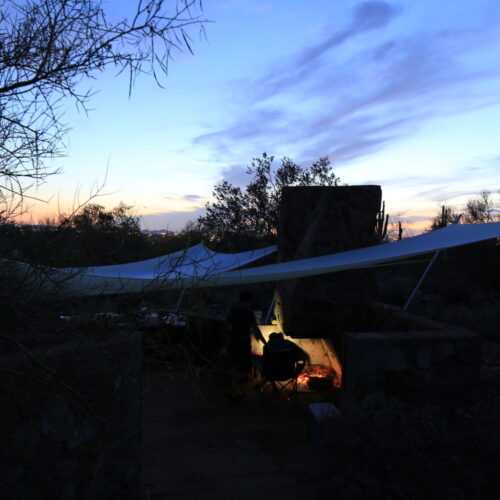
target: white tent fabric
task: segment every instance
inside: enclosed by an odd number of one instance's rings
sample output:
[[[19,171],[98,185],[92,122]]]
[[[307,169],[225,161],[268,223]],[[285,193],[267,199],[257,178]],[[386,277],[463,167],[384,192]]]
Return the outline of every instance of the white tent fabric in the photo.
[[[311,258],[286,262],[237,271],[228,272],[212,278],[219,285],[225,285],[241,283],[254,283],[304,277],[353,269],[359,269],[377,266],[440,250],[500,237],[500,223],[489,223],[485,224],[474,224],[452,225],[445,228],[396,242],[383,244],[350,251]]]
[[[118,265],[98,266],[93,267],[72,269],[72,272],[82,272],[87,276],[96,276],[112,278],[159,279],[176,280],[186,278],[202,278],[211,274],[217,274],[244,266],[276,251],[276,246],[272,246],[261,249],[231,254],[214,252],[201,243],[190,248],[160,257],[142,261]]]
[[[87,295],[98,295],[139,292],[167,287],[176,288],[183,288],[186,283],[201,283],[208,277],[242,267],[276,251],[276,246],[271,246],[260,249],[230,254],[214,252],[201,243],[190,248],[160,257],[142,261],[118,265],[97,266],[82,268],[48,268],[41,266],[31,266],[25,263],[17,262],[17,269],[41,289],[66,296]]]
[[[257,267],[237,270],[234,269],[272,252],[275,248],[271,247],[251,252],[243,252],[239,254],[218,254],[199,244],[183,253],[177,253],[164,258],[116,266],[104,266],[82,269],[58,269],[51,272],[49,281],[63,293],[67,295],[85,295],[131,293],[175,287],[179,288],[234,285],[264,282],[303,277],[352,269],[359,269],[391,263],[419,255],[431,253],[440,250],[500,237],[500,222],[474,225],[455,225],[400,241],[345,252]],[[174,263],[178,265],[174,268],[170,267]]]

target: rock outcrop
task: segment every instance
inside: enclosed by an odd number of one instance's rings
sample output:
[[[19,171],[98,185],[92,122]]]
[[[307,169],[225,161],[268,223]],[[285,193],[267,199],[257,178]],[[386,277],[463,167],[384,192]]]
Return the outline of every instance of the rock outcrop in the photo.
[[[374,233],[377,215],[380,209],[382,195],[380,186],[368,185],[364,186],[327,186],[287,187],[283,189],[278,230],[278,261],[282,262],[290,260],[312,257],[370,246],[375,243]],[[284,332],[291,337],[329,337],[347,331],[357,331],[365,329],[370,320],[370,308],[366,306],[376,299],[376,288],[369,270],[341,272],[279,282],[276,289],[276,315]]]

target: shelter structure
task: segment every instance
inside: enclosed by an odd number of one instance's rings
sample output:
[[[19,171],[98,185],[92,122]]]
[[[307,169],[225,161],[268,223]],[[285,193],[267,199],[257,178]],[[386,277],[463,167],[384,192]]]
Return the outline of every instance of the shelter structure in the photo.
[[[255,267],[243,267],[275,251],[275,247],[236,254],[216,254],[214,260],[192,259],[199,249],[192,253],[189,249],[185,251],[188,260],[179,260],[179,254],[174,258],[167,256],[146,261],[114,266],[100,266],[88,268],[52,268],[3,259],[2,263],[22,274],[25,279],[38,283],[41,289],[49,293],[57,292],[67,296],[98,295],[140,292],[168,288],[185,288],[251,284],[320,275],[355,269],[363,269],[400,262],[415,256],[433,253],[437,251],[500,237],[500,223],[460,224],[392,243],[387,243],[358,249]],[[180,272],[168,267],[168,263],[177,265]],[[162,274],[155,269],[165,269]]]
[[[292,336],[310,355],[315,365],[331,370],[356,400],[359,386],[365,384],[364,393],[376,392],[391,379],[418,380],[425,366],[427,378],[443,378],[442,362],[447,371],[452,364],[460,374],[466,369],[468,379],[475,380],[478,356],[473,355],[463,362],[468,353],[477,353],[477,337],[426,322],[401,312],[378,307],[368,278],[361,273],[345,273],[404,261],[409,258],[450,248],[500,237],[500,223],[474,224],[460,224],[392,243],[372,244],[373,221],[381,199],[379,186],[353,186],[352,189],[337,188],[290,190],[283,198],[302,210],[287,217],[284,209],[284,228],[294,218],[298,221],[296,229],[281,229],[279,259],[278,263],[253,267],[247,266],[276,251],[276,246],[234,254],[215,253],[202,244],[160,258],[120,265],[83,268],[50,268],[9,261],[7,267],[39,287],[40,292],[70,296],[134,293],[172,289],[278,282],[277,289],[280,295],[276,312],[278,324],[264,327],[264,336],[276,330]],[[379,365],[370,365],[376,375],[363,378],[362,358],[371,348],[365,348],[372,341],[382,346],[377,358],[382,360]],[[321,304],[315,304],[315,289],[322,298]],[[380,326],[373,335],[373,323]],[[368,314],[377,321],[366,321]],[[316,277],[316,281],[298,279]],[[258,353],[261,346],[256,345],[253,349]],[[403,332],[403,335],[394,335],[389,332]],[[402,362],[402,356],[413,352]],[[441,335],[433,335],[438,331],[446,331]],[[343,360],[344,346],[348,353]],[[464,338],[468,343],[464,352]],[[284,280],[292,280],[287,286]]]
[[[263,327],[265,336],[278,329],[310,354],[312,365],[303,379],[310,389],[319,377],[330,378],[330,386],[343,387],[342,404],[349,407],[368,400],[383,401],[387,392],[402,398],[406,394],[418,394],[422,399],[435,397],[436,390],[454,398],[458,386],[468,393],[478,380],[478,336],[459,328],[433,321],[378,302],[376,290],[369,268],[401,261],[408,258],[499,236],[500,224],[455,225],[436,231],[393,243],[378,244],[374,236],[381,203],[381,190],[379,186],[338,186],[332,187],[291,187],[284,189],[280,211],[281,216],[278,232],[278,264],[244,271],[263,281],[264,275],[275,273],[277,282],[275,311],[276,325]],[[259,353],[261,346],[254,342],[254,351]]]

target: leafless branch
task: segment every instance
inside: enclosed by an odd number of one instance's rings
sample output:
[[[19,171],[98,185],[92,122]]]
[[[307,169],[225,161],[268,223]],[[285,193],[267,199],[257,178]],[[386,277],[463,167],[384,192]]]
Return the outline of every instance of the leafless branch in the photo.
[[[62,141],[68,129],[63,120],[64,104],[68,98],[76,102],[79,109],[87,110],[86,106],[91,95],[90,90],[82,90],[80,85],[111,66],[118,72],[129,71],[130,92],[138,75],[150,73],[160,85],[167,72],[172,50],[185,48],[192,53],[191,39],[186,30],[197,25],[202,31],[201,2],[197,0],[137,0],[135,9],[130,16],[112,22],[99,0],[4,0],[0,5],[0,191],[4,198],[23,195],[29,186],[43,182],[47,176],[57,172],[49,166],[48,161],[61,156],[64,150]]]

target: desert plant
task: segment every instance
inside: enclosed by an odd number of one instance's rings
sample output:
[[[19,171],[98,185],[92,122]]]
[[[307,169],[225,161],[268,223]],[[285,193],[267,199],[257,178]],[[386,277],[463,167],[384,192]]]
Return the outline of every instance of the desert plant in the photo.
[[[273,165],[274,157],[263,153],[261,157],[253,159],[247,170],[250,179],[244,190],[226,180],[216,185],[213,192],[214,201],[207,204],[206,209],[206,214],[198,219],[198,228],[206,238],[218,240],[225,240],[229,243],[235,244],[239,242],[258,239],[269,241],[274,241],[279,215],[279,209],[282,188],[286,186],[301,185],[338,185],[340,180],[333,172],[327,157],[321,157],[309,167],[302,167],[286,157],[282,158],[278,168]]]

